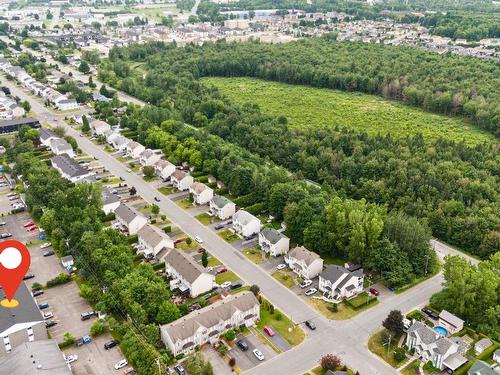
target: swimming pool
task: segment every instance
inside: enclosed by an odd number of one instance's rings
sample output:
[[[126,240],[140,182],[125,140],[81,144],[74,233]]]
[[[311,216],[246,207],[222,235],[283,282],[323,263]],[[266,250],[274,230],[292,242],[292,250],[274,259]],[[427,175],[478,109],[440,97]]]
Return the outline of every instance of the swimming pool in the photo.
[[[448,332],[444,327],[440,326],[436,326],[435,325],[434,330],[437,331],[440,335],[445,336],[449,333]]]

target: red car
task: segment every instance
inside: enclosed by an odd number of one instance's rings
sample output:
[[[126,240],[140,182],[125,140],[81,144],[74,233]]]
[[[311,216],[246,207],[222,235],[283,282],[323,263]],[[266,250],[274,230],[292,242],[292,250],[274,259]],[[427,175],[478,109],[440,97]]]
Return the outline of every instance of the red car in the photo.
[[[182,242],[186,240],[186,238],[180,238],[182,239],[178,239],[174,241],[174,244],[177,244]]]
[[[218,274],[222,273],[227,272],[227,268],[220,268],[215,272]]]
[[[34,226],[32,225],[34,225],[33,221],[31,221],[27,222],[25,225],[24,223],[24,227]]]
[[[36,226],[32,226],[34,227],[30,227],[26,230],[29,232],[32,232],[38,229],[38,227]]]
[[[263,330],[264,330],[265,333],[271,337],[272,337],[276,334],[275,333],[270,327],[266,326],[265,326]]]
[[[200,248],[196,251],[199,253],[204,253],[206,250],[204,248]]]
[[[379,294],[380,294],[378,290],[374,288],[370,288],[369,290],[371,294],[375,296],[379,296]]]

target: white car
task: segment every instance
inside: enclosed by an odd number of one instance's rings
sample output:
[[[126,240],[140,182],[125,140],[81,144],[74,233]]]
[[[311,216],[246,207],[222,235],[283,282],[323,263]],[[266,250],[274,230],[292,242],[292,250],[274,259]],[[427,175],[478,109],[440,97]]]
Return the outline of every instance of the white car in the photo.
[[[196,236],[195,239],[196,242],[200,244],[203,244],[203,241],[200,236]]]
[[[262,352],[258,349],[255,349],[254,348],[253,353],[255,356],[259,361],[263,361],[265,358]]]
[[[311,280],[307,280],[307,279],[303,281],[298,285],[302,288],[305,288],[311,285],[312,283],[312,281]]]
[[[130,173],[133,171],[131,169],[127,169],[127,172]]]
[[[286,268],[286,264],[282,263],[283,264],[279,264],[276,268],[278,270],[282,270]]]
[[[207,266],[207,272],[209,272],[213,271],[213,267],[209,266],[208,268]]]
[[[228,288],[231,286],[231,282],[229,281],[227,281],[223,283],[219,286],[223,289]]]
[[[123,359],[121,360],[114,365],[115,369],[118,370],[128,365],[128,361],[125,359]]]
[[[72,355],[65,356],[65,360],[67,364],[69,364],[78,360],[78,355],[74,354]]]
[[[52,244],[49,242],[47,242],[45,243],[41,245],[40,244],[40,249],[44,249],[50,247]]]
[[[53,316],[54,316],[52,312],[47,312],[43,314],[43,316],[45,320],[53,318]]]
[[[305,292],[306,297],[307,296],[310,296],[316,293],[317,291],[317,289],[315,288],[311,288],[309,289]]]

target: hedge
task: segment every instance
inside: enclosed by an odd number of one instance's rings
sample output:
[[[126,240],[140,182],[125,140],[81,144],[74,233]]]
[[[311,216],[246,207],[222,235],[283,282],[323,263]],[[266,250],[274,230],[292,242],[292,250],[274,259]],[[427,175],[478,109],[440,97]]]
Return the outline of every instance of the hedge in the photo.
[[[257,203],[255,204],[254,204],[245,208],[246,211],[253,215],[259,215],[264,208],[264,204],[262,203]]]
[[[158,263],[154,265],[153,264],[153,268],[156,272],[156,270],[159,270],[165,267],[165,262],[160,262]]]
[[[129,244],[133,244],[138,242],[138,236],[136,235],[132,235],[128,237],[128,242]]]
[[[254,193],[251,193],[244,196],[242,196],[234,200],[234,202],[237,206],[241,207],[245,207],[250,206],[256,203],[257,202],[257,198]]]
[[[492,340],[494,344],[480,354],[474,359],[468,362],[453,373],[456,375],[466,375],[468,371],[473,365],[477,360],[485,360],[491,357],[496,350],[500,348],[500,344],[495,342]]]
[[[71,276],[68,274],[64,273],[60,273],[58,276],[52,279],[47,282],[46,287],[49,288],[59,285],[67,283],[71,281]]]
[[[361,293],[355,297],[349,300],[346,300],[345,303],[355,309],[358,309],[366,305],[370,304],[376,300],[376,297],[370,296],[367,292],[363,292]]]

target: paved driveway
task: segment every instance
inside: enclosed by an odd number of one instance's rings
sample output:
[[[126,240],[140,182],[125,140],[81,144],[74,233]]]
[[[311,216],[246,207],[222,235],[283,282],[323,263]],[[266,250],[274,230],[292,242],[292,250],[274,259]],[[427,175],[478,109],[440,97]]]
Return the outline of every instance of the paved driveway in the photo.
[[[210,347],[203,348],[201,352],[204,358],[210,362],[214,370],[214,374],[221,375],[232,375],[233,373],[230,367],[224,358],[222,358],[219,354],[213,347],[209,346]]]
[[[259,338],[252,334],[245,336],[242,334],[238,334],[236,341],[240,340],[244,340],[248,344],[249,348],[247,351],[243,351],[238,347],[236,346],[227,353],[236,359],[236,365],[244,371],[248,370],[262,363],[255,356],[252,351],[256,348],[260,350],[264,354],[265,358],[264,362],[268,360],[277,356],[277,353],[267,345],[262,342]]]

